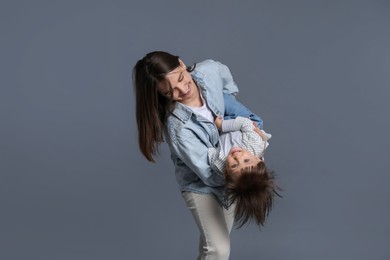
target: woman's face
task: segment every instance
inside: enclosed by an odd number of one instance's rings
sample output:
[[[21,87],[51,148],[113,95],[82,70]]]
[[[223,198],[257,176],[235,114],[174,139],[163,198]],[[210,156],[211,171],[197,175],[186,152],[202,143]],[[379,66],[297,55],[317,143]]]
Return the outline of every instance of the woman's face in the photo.
[[[241,172],[244,169],[248,167],[255,167],[261,160],[260,158],[253,155],[247,150],[237,147],[233,147],[230,151],[226,159],[226,170],[228,173],[237,174]]]
[[[165,78],[166,80],[161,82],[156,86],[160,94],[172,100],[180,102],[184,104],[189,105],[200,96],[197,87],[192,79],[191,74],[187,71],[184,63],[180,59],[180,66],[176,68],[172,71],[167,74]]]

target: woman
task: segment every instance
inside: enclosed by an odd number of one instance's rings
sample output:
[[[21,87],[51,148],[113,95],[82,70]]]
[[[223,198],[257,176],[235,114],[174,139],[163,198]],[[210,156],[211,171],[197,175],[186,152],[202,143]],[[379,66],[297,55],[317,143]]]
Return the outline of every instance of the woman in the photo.
[[[218,131],[213,120],[218,116],[223,116],[225,110],[224,101],[224,93],[235,95],[238,91],[228,68],[223,64],[210,60],[204,61],[191,68],[187,67],[177,56],[164,52],[157,51],[149,53],[135,64],[133,75],[136,97],[136,117],[138,128],[140,150],[148,160],[154,162],[154,158],[158,153],[158,145],[165,140],[169,145],[171,152],[171,157],[175,166],[175,173],[182,195],[196,222],[200,231],[199,259],[228,259],[230,251],[230,241],[229,236],[234,220],[234,205],[229,205],[228,201],[224,195],[224,186],[225,182],[223,176],[214,173],[208,162],[207,154],[208,148],[218,146]]]

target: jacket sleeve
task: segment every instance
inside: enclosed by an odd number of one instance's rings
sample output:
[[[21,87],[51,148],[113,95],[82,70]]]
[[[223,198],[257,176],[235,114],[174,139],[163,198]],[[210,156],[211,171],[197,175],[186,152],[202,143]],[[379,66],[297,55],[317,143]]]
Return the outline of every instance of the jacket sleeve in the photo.
[[[199,143],[200,141],[194,134],[188,133],[191,131],[187,129],[186,133],[184,133],[173,142],[171,144],[171,149],[182,162],[202,180],[205,185],[212,187],[219,187],[224,185],[225,183],[224,177],[214,172],[209,163],[208,154],[208,148],[203,144],[200,149]]]
[[[219,62],[216,62],[218,66],[220,76],[222,80],[223,84],[223,92],[229,94],[233,95],[237,95],[239,91],[239,90],[236,84],[233,80],[233,78],[228,67],[225,65]]]
[[[239,116],[242,117],[248,118],[253,121],[257,123],[258,127],[263,130],[263,120],[259,116],[255,114],[245,106],[237,100],[235,96],[230,94],[224,93],[223,97],[224,97],[225,108],[224,119],[233,119]]]

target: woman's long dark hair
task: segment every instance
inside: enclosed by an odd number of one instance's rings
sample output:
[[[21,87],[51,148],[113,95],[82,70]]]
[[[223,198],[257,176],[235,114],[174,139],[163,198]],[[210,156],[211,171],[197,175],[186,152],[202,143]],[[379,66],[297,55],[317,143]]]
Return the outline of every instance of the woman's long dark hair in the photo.
[[[173,107],[174,101],[170,100],[157,92],[157,84],[165,80],[165,76],[180,65],[179,57],[163,51],[155,51],[149,53],[143,58],[137,62],[133,69],[133,84],[135,89],[136,101],[136,118],[138,129],[138,138],[140,150],[149,161],[154,162],[154,156],[158,154],[158,148],[160,143],[164,141],[164,131],[166,127],[166,120]],[[194,71],[195,65],[191,67],[187,67],[188,72]]]

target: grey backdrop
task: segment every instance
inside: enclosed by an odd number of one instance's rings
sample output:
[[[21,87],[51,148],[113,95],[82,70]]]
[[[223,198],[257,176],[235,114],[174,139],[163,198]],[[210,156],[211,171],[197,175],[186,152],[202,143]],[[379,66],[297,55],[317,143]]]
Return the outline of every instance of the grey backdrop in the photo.
[[[0,259],[8,260],[35,259],[39,260],[174,259],[194,259],[197,251],[198,235],[195,224],[180,195],[166,145],[161,146],[161,155],[155,164],[147,163],[138,150],[131,71],[135,61],[151,50],[165,50],[179,55],[189,64],[210,58],[228,65],[240,90],[239,99],[263,117],[266,129],[273,135],[266,162],[277,172],[284,198],[278,199],[265,227],[260,231],[253,225],[233,231],[231,259],[325,259],[390,259],[390,191],[389,187],[390,73],[390,1],[234,1],[213,0],[203,1],[4,1],[0,3],[1,126],[0,131]]]

